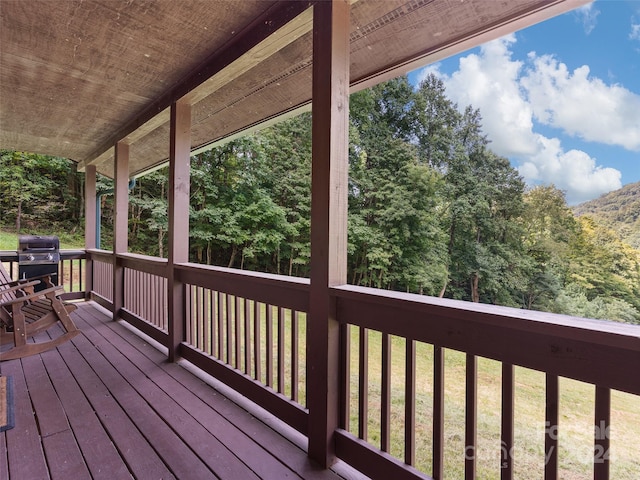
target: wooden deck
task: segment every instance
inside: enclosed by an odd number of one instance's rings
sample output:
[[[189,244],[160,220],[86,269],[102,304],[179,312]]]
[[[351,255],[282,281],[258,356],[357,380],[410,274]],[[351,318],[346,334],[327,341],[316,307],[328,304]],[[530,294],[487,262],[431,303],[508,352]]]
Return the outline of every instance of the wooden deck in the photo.
[[[92,303],[81,303],[72,317],[83,333],[55,350],[19,360],[1,362],[2,375],[10,375],[14,378],[16,427],[0,434],[0,479],[125,479],[210,479],[282,479],[287,478],[334,479],[358,476],[342,464],[332,470],[323,470],[313,464],[306,455],[304,441],[269,415],[237,398],[231,400],[221,392],[221,386],[212,386],[180,365],[168,363],[165,354],[120,323],[112,321],[106,312]]]

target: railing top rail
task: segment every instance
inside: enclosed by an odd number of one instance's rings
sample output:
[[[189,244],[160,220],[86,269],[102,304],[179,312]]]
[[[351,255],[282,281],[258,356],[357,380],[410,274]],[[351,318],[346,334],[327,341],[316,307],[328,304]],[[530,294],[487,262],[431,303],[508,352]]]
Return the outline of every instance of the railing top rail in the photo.
[[[577,318],[554,314],[463,302],[416,295],[344,285],[330,289],[336,301],[337,317],[338,321],[406,338],[457,350],[492,359],[635,394],[640,394],[640,378],[629,373],[629,367],[640,363],[640,326]]]
[[[191,263],[182,263],[176,265],[176,269],[186,271],[190,270],[205,271],[214,276],[222,277],[229,276],[233,276],[237,278],[249,278],[254,281],[259,282],[264,282],[265,284],[282,283],[294,287],[298,287],[302,290],[306,290],[311,282],[308,278],[289,276],[244,270],[216,266]]]
[[[128,253],[121,253],[117,254],[118,258],[135,260],[149,263],[160,264],[167,264],[168,260],[165,258],[158,257],[147,255],[132,253],[126,252]]]
[[[308,312],[309,296],[309,279],[256,272],[189,263],[175,265],[178,279],[183,282],[196,286],[212,289],[270,304],[305,312]]]
[[[107,255],[111,255],[113,252],[111,250],[107,250],[101,249],[91,248],[93,249],[86,249],[85,251],[88,253],[92,254]]]
[[[10,251],[6,250],[2,250],[1,252],[0,250],[0,260],[6,262],[17,261],[18,259],[18,254],[16,250]]]
[[[83,249],[61,249],[59,252],[62,259],[83,258],[86,256],[86,251]]]
[[[424,321],[435,321],[443,319],[451,319],[531,333],[536,333],[574,339],[578,338],[582,340],[636,351],[640,351],[640,326],[611,321],[590,319],[551,313],[493,305],[468,302],[350,285],[344,285],[331,288],[333,295],[340,298],[395,308],[398,312],[405,311],[423,312],[428,315]]]

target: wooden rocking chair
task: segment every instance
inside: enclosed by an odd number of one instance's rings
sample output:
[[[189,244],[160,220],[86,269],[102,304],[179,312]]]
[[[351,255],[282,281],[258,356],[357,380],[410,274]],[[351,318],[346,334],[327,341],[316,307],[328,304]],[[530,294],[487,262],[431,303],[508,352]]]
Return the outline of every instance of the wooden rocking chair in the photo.
[[[77,308],[75,305],[63,302],[58,295],[63,292],[62,287],[52,285],[47,276],[42,279],[49,287],[39,292],[34,292],[33,286],[37,284],[42,280],[26,280],[12,281],[0,262],[0,361],[9,360],[40,353],[56,347],[80,333],[70,317],[70,313]],[[59,322],[64,333],[50,340],[35,342],[27,342],[28,338],[45,331]],[[13,347],[6,349],[2,347],[11,343]]]

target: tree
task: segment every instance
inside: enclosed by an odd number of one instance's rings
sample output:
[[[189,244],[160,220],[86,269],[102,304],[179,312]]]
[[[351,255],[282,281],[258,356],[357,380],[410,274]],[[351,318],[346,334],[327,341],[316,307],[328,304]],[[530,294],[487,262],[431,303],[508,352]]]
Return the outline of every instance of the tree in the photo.
[[[551,311],[555,310],[554,303],[560,290],[566,282],[569,270],[569,259],[568,255],[570,243],[574,241],[578,232],[578,225],[571,211],[567,205],[564,192],[552,185],[531,187],[524,195],[524,209],[521,219],[524,232],[523,243],[531,259],[531,264],[528,276],[527,286],[523,294],[523,299],[522,303],[524,308]]]
[[[13,225],[17,233],[27,230],[31,232],[38,231],[42,228],[49,232],[60,228],[74,233],[80,224],[80,213],[83,203],[82,177],[75,170],[74,163],[61,158],[22,152],[0,150],[0,188],[4,194],[0,197],[1,221],[4,225]]]
[[[429,166],[420,164],[417,147],[413,144],[416,112],[412,107],[416,95],[404,76],[351,96],[349,211],[349,268],[352,283],[363,285],[433,294],[444,274],[445,259],[436,212],[437,194],[441,176]]]

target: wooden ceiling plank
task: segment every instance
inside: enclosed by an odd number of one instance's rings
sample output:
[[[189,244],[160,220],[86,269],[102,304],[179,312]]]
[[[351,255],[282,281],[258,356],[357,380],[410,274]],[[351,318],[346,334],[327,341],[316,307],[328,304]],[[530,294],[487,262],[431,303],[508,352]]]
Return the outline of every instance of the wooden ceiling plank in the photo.
[[[507,17],[501,18],[499,22],[483,25],[482,28],[467,32],[465,34],[417,53],[367,74],[361,77],[352,79],[351,92],[359,91],[399,76],[429,64],[437,62],[513,32],[541,22],[591,2],[593,0],[547,0]]]
[[[150,104],[132,120],[119,129],[113,134],[91,154],[78,164],[78,169],[82,170],[86,165],[90,164],[119,141],[124,139],[168,107],[174,102],[180,100],[207,80],[238,59],[255,47],[261,42],[296,18],[311,6],[312,1],[302,1],[298,2],[287,2],[270,9],[262,16],[253,22],[226,45],[215,53],[168,92]]]
[[[312,9],[309,8],[280,29],[275,34],[270,36],[249,50],[245,54],[210,78],[187,95],[186,98],[191,104],[195,104],[248,71],[272,55],[311,31],[313,20]]]

